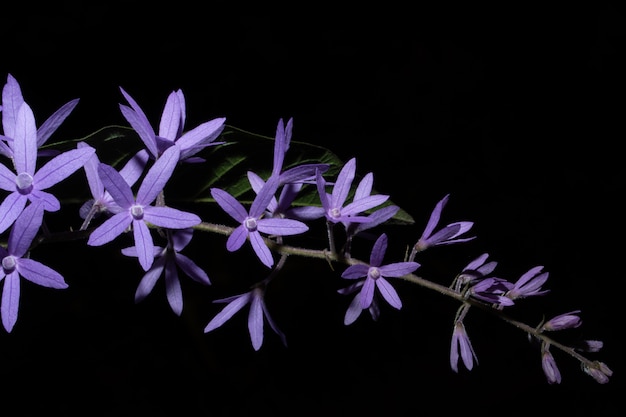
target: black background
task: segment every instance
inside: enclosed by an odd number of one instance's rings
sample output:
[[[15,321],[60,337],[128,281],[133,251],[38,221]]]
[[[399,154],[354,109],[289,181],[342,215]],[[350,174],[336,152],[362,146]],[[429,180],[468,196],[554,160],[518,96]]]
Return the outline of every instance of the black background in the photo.
[[[385,308],[378,324],[364,316],[347,328],[341,322],[348,301],[335,293],[344,283],[321,262],[291,263],[267,300],[290,345],[285,349],[267,326],[263,348],[255,353],[250,344],[243,312],[218,331],[204,335],[202,329],[219,308],[210,301],[242,290],[263,272],[244,252],[225,253],[223,236],[191,242],[188,255],[203,261],[214,285],[207,289],[184,281],[185,309],[178,318],[168,308],[161,283],[143,303],[135,305],[132,298],[141,273],[136,263],[119,255],[118,248],[86,248],[82,241],[41,249],[36,258],[62,273],[71,287],[57,292],[23,282],[20,315],[12,333],[0,332],[0,401],[16,415],[70,414],[101,415],[172,413],[179,415],[428,415],[469,411],[522,415],[546,411],[613,416],[624,412],[616,395],[623,387],[621,220],[623,115],[625,11],[608,6],[528,7],[400,7],[388,4],[387,9],[353,10],[345,14],[328,5],[301,4],[298,15],[276,10],[251,10],[228,2],[188,7],[184,2],[141,9],[122,2],[92,3],[64,2],[7,12],[2,18],[3,42],[0,75],[15,75],[39,123],[73,97],[82,101],[53,138],[81,137],[105,125],[126,123],[118,109],[120,85],[138,101],[155,126],[168,93],[180,87],[187,97],[187,127],[224,115],[229,125],[273,137],[278,119],[294,117],[294,139],[327,146],[345,160],[356,156],[359,173],[375,173],[375,187],[413,215],[417,225],[390,232],[389,261],[402,259],[404,245],[415,243],[435,203],[447,193],[452,195],[441,222],[473,220],[478,238],[467,245],[433,249],[421,258],[423,274],[445,284],[472,258],[486,251],[498,262],[500,274],[512,280],[537,264],[550,271],[550,294],[519,307],[531,325],[548,316],[581,308],[584,325],[571,335],[606,342],[598,356],[616,372],[609,385],[600,385],[580,371],[574,359],[554,351],[564,382],[550,387],[541,371],[539,349],[527,343],[524,334],[481,312],[471,312],[466,324],[480,362],[473,371],[454,374],[448,365],[449,343],[456,304],[437,294],[399,281],[397,287],[405,305],[400,312]]]

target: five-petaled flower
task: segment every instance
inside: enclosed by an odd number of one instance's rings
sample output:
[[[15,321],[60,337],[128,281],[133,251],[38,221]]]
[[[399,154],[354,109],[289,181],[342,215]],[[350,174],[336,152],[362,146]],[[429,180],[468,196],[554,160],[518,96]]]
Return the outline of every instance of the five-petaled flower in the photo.
[[[204,332],[207,333],[221,326],[246,305],[250,303],[250,309],[248,317],[248,328],[254,350],[259,350],[262,346],[264,335],[264,317],[266,318],[270,326],[279,336],[284,345],[287,345],[285,336],[271,317],[264,301],[265,290],[261,287],[255,287],[250,291],[242,294],[221,299],[214,300],[213,303],[228,303],[205,327]]]
[[[164,274],[166,294],[168,302],[172,310],[176,315],[180,316],[183,308],[183,297],[178,272],[178,268],[195,281],[205,285],[211,285],[208,275],[188,257],[179,252],[190,243],[193,233],[193,228],[167,231],[168,242],[166,247],[155,246],[155,259],[151,267],[145,274],[139,284],[135,294],[135,303],[141,302],[152,291],[158,279]],[[123,255],[137,257],[138,249],[134,246],[122,250]]]
[[[342,274],[342,278],[351,279],[365,278],[363,285],[360,292],[360,309],[368,309],[373,302],[375,289],[378,289],[383,298],[394,308],[399,309],[402,307],[402,303],[396,291],[390,283],[384,278],[389,277],[400,277],[412,273],[421,265],[416,262],[400,262],[382,265],[388,242],[387,235],[383,233],[376,241],[373,246],[370,256],[370,264],[356,264],[348,266]]]
[[[180,153],[179,162],[203,162],[204,159],[193,156],[206,147],[225,143],[215,141],[224,129],[225,118],[216,118],[201,124],[189,131],[184,132],[186,113],[185,99],[181,89],[170,93],[167,100],[161,116],[158,134],[154,130],[144,112],[136,102],[125,90],[120,87],[121,92],[131,106],[119,104],[122,114],[137,133],[152,157],[156,159],[168,148],[175,145],[179,148]]]
[[[0,245],[0,257],[1,261],[0,276],[0,281],[5,280],[2,292],[1,313],[3,325],[7,332],[11,332],[17,320],[19,307],[20,293],[20,276],[38,285],[56,289],[63,289],[68,287],[61,275],[52,269],[26,256],[33,240],[36,236],[42,223],[44,210],[42,201],[35,201],[26,207],[16,220],[10,232],[6,249]]]
[[[361,198],[355,199],[350,203],[344,206],[349,194],[356,170],[356,159],[352,158],[344,165],[338,175],[333,187],[332,193],[326,192],[326,182],[318,169],[316,173],[316,182],[319,196],[327,221],[333,224],[346,222],[353,223],[368,222],[373,220],[366,216],[358,215],[364,212],[383,203],[388,200],[389,196],[380,194],[372,195],[368,195]]]
[[[227,240],[226,249],[232,252],[240,249],[248,238],[256,254],[263,264],[270,268],[275,263],[271,252],[260,233],[280,236],[295,235],[308,231],[308,226],[300,221],[292,219],[264,217],[268,206],[274,196],[278,186],[278,177],[271,177],[259,191],[252,203],[249,211],[228,192],[218,188],[211,188],[211,194],[219,206],[229,215],[241,223],[232,232]]]
[[[53,195],[44,191],[63,180],[82,167],[95,152],[94,148],[85,148],[70,150],[57,155],[37,170],[38,141],[35,121],[33,113],[29,105],[23,102],[16,114],[12,145],[14,173],[5,166],[0,163],[0,189],[10,192],[0,206],[0,234],[8,229],[26,206],[27,201],[42,201],[44,210],[53,212],[60,210],[60,201]]]
[[[93,246],[100,246],[113,240],[132,225],[135,244],[140,265],[146,272],[151,266],[154,259],[154,245],[147,222],[166,229],[184,229],[198,225],[202,221],[197,215],[169,207],[150,205],[164,188],[178,162],[179,154],[179,147],[170,147],[160,156],[146,174],[135,197],[131,188],[119,172],[107,164],[101,163],[98,170],[102,183],[120,209],[94,230],[90,235],[87,244]]]

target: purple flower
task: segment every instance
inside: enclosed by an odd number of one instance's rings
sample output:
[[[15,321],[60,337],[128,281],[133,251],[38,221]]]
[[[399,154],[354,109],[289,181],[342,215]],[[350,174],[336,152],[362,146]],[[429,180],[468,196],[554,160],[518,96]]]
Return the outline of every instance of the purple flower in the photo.
[[[195,281],[206,285],[210,285],[210,281],[206,273],[189,258],[179,252],[186,247],[191,240],[193,233],[193,228],[177,230],[168,232],[168,242],[165,248],[157,246],[154,247],[154,261],[151,267],[142,278],[135,294],[135,302],[139,303],[151,292],[159,278],[164,275],[167,300],[172,310],[176,315],[180,316],[183,308],[183,300],[181,287],[178,272],[178,268]],[[138,253],[137,248],[133,246],[122,250],[122,253],[127,256],[137,257]]]
[[[316,176],[317,180],[316,183],[322,206],[324,209],[327,221],[333,223],[359,223],[372,221],[368,216],[359,216],[360,213],[382,204],[390,197],[387,195],[369,195],[363,198],[355,199],[350,203],[344,206],[348,196],[355,176],[356,166],[356,159],[352,157],[343,167],[339,173],[333,187],[332,193],[326,193],[326,183],[318,169]]]
[[[560,384],[561,380],[561,375],[554,358],[549,350],[550,344],[545,342],[544,342],[541,349],[542,363],[542,368],[547,379],[549,384]]]
[[[582,367],[583,371],[595,379],[599,384],[605,384],[609,382],[609,377],[612,377],[613,372],[607,365],[602,362],[598,361],[594,361],[591,365],[584,364]]]
[[[513,300],[526,297],[546,294],[550,290],[542,290],[541,286],[545,283],[548,278],[548,272],[541,272],[544,266],[537,266],[532,268],[521,276],[516,282],[512,288],[507,292],[506,296]]]
[[[5,166],[0,163],[0,188],[10,192],[0,205],[0,234],[8,229],[25,207],[28,200],[32,202],[39,200],[43,202],[44,210],[53,212],[60,210],[60,202],[56,197],[45,190],[63,180],[83,166],[94,153],[94,149],[87,148],[71,150],[57,155],[36,171],[37,153],[37,134],[33,112],[27,103],[22,103],[16,116],[12,142],[13,162],[16,173],[14,173]]]
[[[248,327],[252,343],[254,350],[258,351],[262,345],[263,339],[264,315],[270,326],[279,336],[284,345],[287,345],[285,336],[279,329],[271,317],[264,302],[264,288],[257,287],[246,293],[221,299],[214,300],[214,303],[228,303],[205,327],[204,332],[207,333],[221,326],[246,305],[250,303],[250,309],[248,319]]]
[[[130,187],[123,177],[111,166],[101,163],[99,167],[99,174],[102,182],[121,210],[105,221],[91,233],[87,243],[92,246],[100,246],[113,240],[132,225],[133,234],[139,262],[146,272],[154,261],[154,244],[147,223],[169,229],[185,229],[198,224],[202,221],[197,215],[172,208],[155,206],[150,205],[165,186],[178,162],[179,152],[178,147],[171,147],[166,150],[156,161],[147,173],[135,197]]]
[[[505,295],[512,286],[512,284],[501,278],[490,277],[480,280],[469,289],[469,295],[476,299],[501,306],[510,306],[514,304],[513,300],[512,300]]]
[[[110,194],[104,187],[99,175],[98,170],[100,163],[98,156],[94,153],[88,161],[83,166],[90,190],[93,198],[83,204],[79,211],[80,217],[85,220],[80,230],[85,230],[92,218],[104,213],[114,213],[118,212],[122,209],[114,202],[113,198]],[[125,165],[120,171],[120,175],[124,178],[128,185],[132,187],[142,174],[149,158],[148,153],[144,148],[135,154]],[[77,145],[78,148],[90,148],[89,144],[80,141]]]
[[[495,270],[498,263],[494,261],[486,262],[489,253],[483,253],[465,266],[462,272],[455,279],[453,283],[454,289],[459,293],[466,285],[474,283],[484,278]]]
[[[211,195],[222,209],[229,215],[240,223],[229,236],[226,246],[228,250],[232,252],[237,250],[249,239],[254,250],[261,262],[268,267],[272,267],[274,262],[271,252],[262,237],[261,233],[279,236],[293,235],[303,233],[308,230],[308,226],[297,220],[282,218],[265,218],[264,214],[278,186],[278,178],[272,178],[264,185],[254,199],[248,212],[242,204],[226,191],[216,188],[211,188]]]
[[[435,228],[439,222],[443,209],[447,203],[449,198],[449,194],[437,203],[421,236],[413,249],[413,253],[423,251],[430,247],[440,245],[447,245],[457,243],[466,242],[475,239],[475,237],[461,238],[461,235],[469,231],[473,227],[473,222],[463,221],[451,223],[433,234]]]
[[[578,315],[580,313],[580,310],[572,311],[572,312],[562,314],[554,317],[542,325],[542,330],[551,331],[555,331],[579,327],[582,323],[582,321]]]
[[[462,321],[457,321],[454,326],[451,342],[450,357],[450,364],[453,371],[458,373],[458,365],[459,357],[461,358],[466,368],[471,371],[473,367],[474,361],[478,364],[478,360],[468,336],[464,325]],[[460,349],[460,355],[458,354]]]
[[[346,268],[342,274],[342,278],[351,279],[355,279],[365,277],[364,283],[360,293],[360,305],[362,309],[369,308],[373,301],[376,287],[384,299],[394,308],[399,309],[402,307],[402,303],[396,291],[390,283],[384,278],[389,277],[401,277],[411,273],[417,269],[420,265],[416,262],[401,262],[382,265],[388,242],[387,236],[383,233],[375,242],[370,255],[370,265],[358,264],[351,265]]]
[[[156,159],[168,148],[175,145],[180,149],[180,161],[191,162],[203,162],[204,158],[192,157],[205,147],[217,145],[225,142],[214,142],[224,129],[225,118],[217,118],[201,124],[189,131],[184,132],[186,113],[185,99],[181,90],[170,92],[161,116],[158,134],[154,130],[143,111],[133,98],[120,87],[121,92],[131,106],[120,104],[120,110],[131,126],[137,133],[152,157]]]
[[[56,271],[26,256],[32,242],[39,230],[42,223],[44,210],[42,201],[35,201],[27,206],[15,221],[9,235],[7,248],[0,246],[0,257],[2,261],[2,267],[0,271],[0,281],[4,279],[1,310],[2,320],[3,325],[7,332],[11,332],[17,320],[20,296],[20,276],[35,284],[50,288],[61,289],[67,288],[64,278]]]
[[[13,158],[13,147],[12,145],[17,127],[18,114],[21,106],[24,102],[23,96],[18,82],[10,73],[7,78],[7,82],[3,88],[2,97],[3,108],[2,121],[4,136],[0,135],[0,138],[8,143],[0,142],[0,153],[10,158]],[[74,109],[78,103],[80,99],[74,99],[65,104],[46,120],[37,130],[37,148],[41,147],[58,128]],[[59,153],[55,151],[39,151],[38,155],[53,155]]]

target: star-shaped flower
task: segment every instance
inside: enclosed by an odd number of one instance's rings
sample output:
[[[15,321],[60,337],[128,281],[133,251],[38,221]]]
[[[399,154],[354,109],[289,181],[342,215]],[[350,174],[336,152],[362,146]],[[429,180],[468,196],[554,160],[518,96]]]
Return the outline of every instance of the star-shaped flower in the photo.
[[[324,209],[327,221],[333,223],[358,223],[371,221],[370,217],[358,215],[385,202],[390,197],[387,195],[368,195],[362,198],[355,199],[350,203],[344,206],[350,191],[352,183],[355,177],[356,169],[356,159],[352,158],[344,165],[338,175],[333,187],[332,193],[326,193],[326,182],[318,169],[316,175],[316,183],[322,206]]]
[[[168,148],[175,145],[180,149],[180,162],[203,162],[204,159],[193,156],[205,147],[218,145],[225,142],[214,142],[224,129],[225,118],[217,118],[203,123],[185,133],[184,128],[186,117],[186,109],[185,100],[182,90],[177,90],[170,93],[167,100],[161,116],[158,133],[156,133],[142,109],[126,91],[120,87],[121,92],[131,106],[120,104],[120,110],[131,126],[137,133],[152,157],[156,159]]]
[[[437,203],[421,236],[418,241],[414,246],[413,251],[413,255],[417,252],[423,251],[430,247],[438,245],[447,245],[457,243],[466,242],[475,239],[475,237],[461,238],[460,236],[470,230],[473,226],[473,222],[465,221],[456,222],[449,224],[435,233],[433,233],[435,228],[438,224],[443,210],[449,199],[449,194]]]
[[[348,266],[344,271],[341,276],[348,279],[356,279],[366,277],[360,293],[360,307],[363,309],[369,308],[373,301],[375,290],[377,288],[384,299],[394,308],[399,309],[402,307],[402,303],[396,291],[386,278],[389,277],[400,277],[412,273],[421,265],[416,262],[400,262],[382,265],[388,242],[387,235],[383,233],[375,242],[370,255],[370,265],[356,264]]]
[[[0,270],[0,281],[5,280],[2,292],[2,299],[1,312],[3,325],[7,332],[11,332],[17,320],[19,307],[20,293],[20,276],[38,285],[51,288],[60,289],[68,288],[64,278],[56,271],[26,256],[33,240],[36,236],[42,223],[44,210],[42,201],[35,201],[26,207],[16,220],[10,232],[6,249],[0,246],[0,258],[2,263]]]
[[[211,195],[222,209],[229,215],[240,223],[229,236],[226,246],[228,250],[232,252],[240,249],[248,238],[256,254],[263,264],[272,268],[274,261],[271,252],[260,233],[279,236],[285,236],[303,233],[309,229],[307,225],[298,220],[283,218],[264,217],[266,210],[278,187],[278,177],[269,179],[254,198],[249,211],[238,201],[226,191],[216,188],[211,188]]]
[[[92,196],[92,198],[83,204],[79,211],[79,216],[85,220],[80,230],[85,230],[88,226],[92,218],[104,213],[114,213],[118,212],[122,209],[114,203],[113,198],[105,188],[100,178],[98,171],[100,163],[98,156],[94,153],[90,159],[83,166],[84,170]],[[122,169],[119,172],[131,188],[140,177],[149,159],[148,153],[144,148],[129,159]],[[77,148],[88,148],[91,146],[84,142],[78,142]]]
[[[18,113],[22,104],[25,102],[18,81],[9,73],[7,77],[7,82],[3,88],[2,95],[3,112],[2,117],[2,122],[4,135],[0,135],[0,154],[13,158],[13,144],[15,132],[17,125]],[[41,147],[58,128],[62,123],[70,114],[79,102],[79,99],[74,99],[65,104],[49,117],[37,130],[37,148]],[[39,155],[57,155],[57,151],[47,150],[49,151],[39,151]]]
[[[264,317],[266,318],[270,326],[279,336],[284,345],[287,346],[285,335],[280,330],[268,312],[264,299],[265,290],[261,287],[255,287],[254,289],[246,293],[212,301],[215,303],[228,303],[206,326],[203,332],[207,333],[221,326],[246,305],[250,303],[250,309],[248,317],[248,327],[252,343],[254,350],[258,351],[262,345],[264,336]]]
[[[60,202],[56,197],[45,190],[63,180],[83,166],[86,162],[96,151],[92,148],[84,148],[67,151],[56,156],[50,160],[38,170],[36,170],[37,156],[37,131],[33,113],[28,104],[24,102],[20,107],[15,120],[15,127],[12,133],[13,137],[12,148],[15,173],[0,163],[0,188],[10,193],[0,205],[0,234],[8,229],[25,207],[27,201],[42,200],[44,210],[53,212],[60,210]]]
[[[155,246],[155,259],[151,267],[142,278],[135,294],[135,302],[138,303],[144,299],[153,289],[159,278],[164,275],[167,300],[172,310],[176,315],[180,316],[183,308],[183,300],[181,287],[179,279],[178,268],[195,281],[205,285],[211,285],[208,275],[188,257],[179,252],[190,243],[193,233],[193,228],[168,231],[168,242],[166,247]],[[122,250],[122,253],[127,256],[138,257],[137,247],[133,246]]]
[[[135,197],[131,188],[123,177],[111,166],[101,163],[98,169],[101,181],[121,210],[105,221],[91,233],[87,243],[92,246],[100,246],[113,240],[132,225],[133,234],[139,262],[146,272],[154,261],[154,245],[147,223],[169,229],[184,229],[198,225],[202,221],[197,215],[168,207],[150,206],[163,189],[173,172],[178,162],[179,152],[178,147],[170,147],[157,159],[144,178]]]

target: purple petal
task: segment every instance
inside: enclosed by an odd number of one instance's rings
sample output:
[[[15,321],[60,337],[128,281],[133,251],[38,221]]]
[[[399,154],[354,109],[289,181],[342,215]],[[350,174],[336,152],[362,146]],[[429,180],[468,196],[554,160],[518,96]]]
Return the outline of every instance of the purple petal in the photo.
[[[259,289],[253,290],[253,295],[250,308],[248,320],[248,328],[252,343],[254,349],[258,351],[262,345],[263,339],[263,319],[262,296]]]
[[[263,312],[268,323],[272,329],[280,338],[285,347],[286,346],[287,346],[286,336],[285,335],[279,328],[269,313],[269,312],[263,299],[261,299],[261,304]]]
[[[303,233],[309,230],[307,225],[297,220],[282,218],[262,218],[257,221],[258,230],[263,233],[274,235],[285,236]]]
[[[278,177],[271,177],[264,185],[256,196],[252,203],[249,211],[249,215],[256,218],[260,217],[267,208],[270,203],[274,197],[279,185],[278,181]]]
[[[353,323],[360,315],[363,310],[361,307],[360,296],[359,292],[353,299],[348,307],[344,317],[344,325],[349,325]]]
[[[351,265],[346,268],[341,275],[342,278],[351,279],[355,279],[368,276],[369,266],[364,264],[354,264],[356,265]]]
[[[179,160],[180,151],[176,146],[172,146],[163,152],[162,154],[148,171],[137,193],[136,201],[144,205],[147,205],[154,201],[159,193],[163,190],[167,182],[170,178]]]
[[[43,145],[48,139],[58,128],[74,109],[78,103],[80,99],[74,99],[65,104],[47,119],[37,130],[37,146],[39,147]]]
[[[181,160],[184,156],[185,158],[201,149],[203,147],[208,145],[216,139],[221,134],[224,129],[225,118],[217,118],[201,124],[189,131],[184,133],[175,143],[181,148]]]
[[[101,162],[98,170],[100,178],[105,188],[111,195],[115,202],[122,208],[127,209],[135,204],[135,198],[129,184],[124,179],[114,168]]]
[[[140,282],[136,290],[135,295],[135,303],[141,302],[146,296],[150,294],[159,278],[163,272],[166,260],[165,256],[156,259],[153,264],[151,268],[145,273]]]
[[[90,234],[87,244],[91,246],[100,246],[113,240],[127,229],[132,222],[132,218],[129,213],[125,211],[114,215],[110,218],[106,220]]]
[[[342,210],[342,215],[355,215],[366,211],[372,208],[380,205],[387,201],[389,197],[388,195],[374,195],[365,197],[346,205]]]
[[[398,212],[400,208],[394,205],[390,205],[379,209],[371,213],[368,217],[370,221],[358,224],[354,230],[354,234],[359,233],[372,228],[381,224],[390,219]]]
[[[176,230],[171,233],[170,239],[172,240],[172,245],[175,251],[178,252],[185,248],[190,242],[193,236],[193,228],[187,228],[185,229]]]
[[[265,242],[258,231],[250,232],[249,235],[250,241],[253,248],[258,257],[264,265],[271,268],[274,262],[271,252],[267,246]]]
[[[282,170],[284,160],[284,156],[286,151],[285,135],[284,122],[282,118],[278,122],[275,136],[274,155],[272,175],[275,176],[279,175]]]
[[[169,262],[166,264],[165,277],[166,297],[173,312],[178,316],[182,315],[183,303],[182,291],[175,262]]]
[[[380,278],[375,281],[377,287],[381,293],[382,297],[393,307],[397,309],[401,309],[402,303],[396,291],[393,287],[388,281],[383,278]]]
[[[85,142],[79,142],[76,147],[80,149],[85,148],[89,148],[94,149],[94,153],[85,163],[83,167],[91,193],[94,199],[98,200],[103,196],[104,192],[104,186],[101,181],[98,173],[98,169],[100,162],[98,157],[95,152],[95,149],[93,148]]]
[[[152,237],[148,228],[144,221],[140,220],[133,220],[132,224],[135,246],[137,250],[138,258],[140,264],[146,272],[152,265],[154,258],[154,246]]]
[[[38,201],[42,201],[43,205],[45,211],[55,212],[60,210],[60,201],[53,195],[47,192],[39,190],[32,190],[30,194],[28,195],[28,199],[33,202]]]
[[[312,181],[315,177],[316,170],[318,170],[322,173],[327,171],[329,167],[329,164],[304,164],[287,169],[280,174],[279,179],[279,184],[295,183],[311,179]]]
[[[181,109],[179,97],[175,91],[172,91],[169,95],[162,113],[159,126],[158,135],[161,137],[169,139],[173,142],[177,139],[181,123]]]
[[[543,268],[543,266],[537,266],[532,268],[525,273],[519,278],[515,284],[515,287],[518,288],[522,286],[528,282],[531,279],[541,272]]]
[[[127,106],[120,104],[119,106],[121,113],[138,135],[144,144],[147,150],[151,153],[154,158],[158,158],[158,150],[154,131],[149,122],[146,118]]]
[[[352,158],[344,165],[339,173],[332,191],[331,202],[331,207],[342,207],[347,198],[355,175],[356,165],[356,159]]]
[[[62,275],[49,267],[29,258],[20,258],[16,268],[20,275],[22,275],[25,279],[41,286],[58,289],[63,289],[68,287],[63,278]]]
[[[172,229],[185,229],[200,224],[201,220],[197,215],[169,207],[151,206],[144,206],[144,220],[157,226]]]
[[[8,238],[8,249],[11,254],[17,257],[22,257],[28,250],[33,240],[36,236],[39,230],[43,220],[43,203],[32,203],[27,206],[17,218]]]
[[[401,277],[405,275],[409,274],[416,270],[420,265],[419,263],[415,262],[399,262],[385,265],[380,267],[381,274],[386,277]]]
[[[355,201],[370,195],[373,187],[373,173],[370,172],[365,175],[359,183],[355,191],[353,200]]]
[[[239,296],[233,297],[229,304],[216,315],[207,325],[204,329],[204,333],[209,332],[221,326],[249,302],[253,292],[249,292]]]
[[[248,236],[248,230],[242,225],[235,228],[227,240],[226,247],[228,251],[233,252],[241,248],[241,247],[245,242]]]
[[[7,191],[12,192],[16,190],[16,174],[10,170],[4,165],[0,163],[0,188]]]
[[[365,278],[364,284],[360,293],[361,308],[366,309],[371,305],[373,298],[376,285],[376,281],[370,278]]]
[[[7,77],[7,82],[4,87],[2,93],[2,122],[4,130],[4,134],[9,137],[14,138],[17,115],[21,106],[24,102],[23,96],[18,81],[9,73]]]
[[[437,204],[432,212],[428,222],[422,234],[421,239],[428,239],[439,222],[442,211],[446,204],[449,198],[449,194],[441,199]]]
[[[208,276],[205,271],[195,264],[191,259],[184,255],[177,253],[175,259],[177,264],[184,273],[195,281],[206,285],[210,285],[211,283]]]
[[[143,173],[143,171],[149,159],[149,154],[144,148],[135,154],[131,159],[129,159],[122,169],[119,172],[120,174],[128,184],[128,185],[132,187],[140,177]]]
[[[382,233],[375,242],[372,249],[370,256],[370,265],[377,267],[381,265],[384,258],[385,253],[387,249],[388,240],[387,235],[384,233]]]
[[[3,326],[8,333],[11,332],[17,320],[19,308],[20,288],[20,282],[18,272],[15,271],[5,276],[2,294],[1,308],[0,309]]]
[[[95,154],[95,149],[90,147],[71,150],[58,155],[41,167],[33,177],[33,183],[37,189],[42,190],[46,189],[60,182],[79,169],[83,167],[88,160]]]
[[[226,191],[216,188],[212,188],[210,191],[212,196],[217,203],[226,213],[239,222],[243,222],[248,215],[248,213],[242,204]]]
[[[325,189],[326,185],[326,182],[322,176],[320,170],[316,168],[316,185],[319,197],[320,197],[320,201],[325,212],[330,211],[330,199]]]
[[[18,174],[25,172],[34,175],[36,167],[37,151],[37,136],[34,116],[32,111],[27,103],[23,103],[17,114],[16,121],[13,144],[15,169]]]
[[[17,192],[13,192],[6,197],[0,206],[0,233],[2,233],[10,227],[23,210],[28,200],[27,196],[21,194]]]

